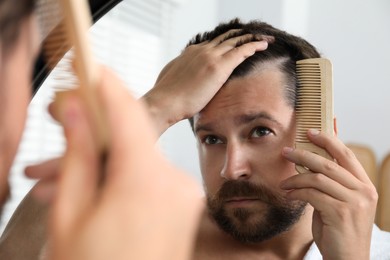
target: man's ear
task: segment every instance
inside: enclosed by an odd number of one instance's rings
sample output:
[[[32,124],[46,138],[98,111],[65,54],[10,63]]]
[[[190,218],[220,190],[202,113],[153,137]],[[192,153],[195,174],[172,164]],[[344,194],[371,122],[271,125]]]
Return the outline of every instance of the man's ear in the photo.
[[[338,134],[337,121],[336,117],[333,118],[334,128],[334,135],[337,137]]]

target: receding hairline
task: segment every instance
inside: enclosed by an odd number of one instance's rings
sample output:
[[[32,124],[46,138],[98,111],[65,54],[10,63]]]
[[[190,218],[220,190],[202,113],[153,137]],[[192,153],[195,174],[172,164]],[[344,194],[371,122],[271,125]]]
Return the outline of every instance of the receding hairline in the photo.
[[[250,69],[246,74],[242,75],[233,74],[233,72],[229,78],[228,78],[227,82],[232,79],[241,78],[248,76],[251,76],[255,74],[260,74],[269,69],[277,69],[281,72],[283,73],[282,66],[285,62],[289,61],[289,57],[287,56],[280,56],[282,57],[277,57],[260,61],[257,62],[255,66]]]
[[[289,103],[288,93],[291,91],[291,88],[295,88],[295,86],[288,86],[294,83],[289,82],[290,76],[285,70],[283,65],[292,60],[287,56],[281,56],[257,62],[255,66],[252,67],[248,72],[243,75],[232,74],[226,82],[225,84],[231,80],[238,79],[255,75],[259,75],[266,72],[271,70],[273,71],[277,70],[281,75],[282,85],[283,91],[287,93],[284,97],[288,105]],[[293,107],[295,105],[289,104]],[[294,95],[296,93],[290,93]]]

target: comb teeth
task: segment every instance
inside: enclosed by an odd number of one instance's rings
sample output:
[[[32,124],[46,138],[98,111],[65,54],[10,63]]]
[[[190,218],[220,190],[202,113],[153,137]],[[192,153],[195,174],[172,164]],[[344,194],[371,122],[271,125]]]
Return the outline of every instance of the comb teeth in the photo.
[[[311,128],[316,129],[322,129],[322,119],[321,90],[321,69],[318,63],[302,63],[296,65],[297,76],[299,84],[298,93],[296,112],[297,118],[297,131],[296,142],[309,143],[309,141],[307,138],[307,130]]]
[[[71,45],[68,39],[66,36],[64,24],[63,22],[60,22],[48,35],[42,45],[44,49],[44,53],[48,67],[52,70],[62,58],[66,52],[70,49]]]
[[[41,44],[43,48],[43,52],[46,64],[49,71],[53,70],[65,54],[70,48],[71,44],[66,35],[65,30],[64,22],[64,18],[60,4],[58,0],[37,0],[37,6],[36,11],[39,23],[40,29],[41,39],[44,39]]]
[[[334,130],[333,123],[333,96],[332,73],[332,66],[329,60],[322,58],[299,60],[296,65],[296,73],[298,82],[296,112],[296,121],[297,125],[296,130],[296,135],[295,146],[298,148],[310,151],[329,159],[333,158],[323,149],[315,145],[308,140],[307,135],[308,129],[317,129],[332,136]],[[297,165],[296,167],[299,173],[307,172],[307,168]]]
[[[58,1],[54,0],[38,0],[37,2],[36,11],[38,19],[40,29],[41,39],[45,39],[48,35],[61,20],[63,18],[61,10]]]

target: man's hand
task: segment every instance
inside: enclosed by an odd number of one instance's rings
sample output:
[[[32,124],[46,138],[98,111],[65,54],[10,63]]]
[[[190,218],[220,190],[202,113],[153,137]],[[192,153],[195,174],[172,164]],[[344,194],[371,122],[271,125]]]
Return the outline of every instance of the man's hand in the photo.
[[[25,171],[25,175],[30,178],[39,180],[35,185],[30,192],[40,202],[46,204],[50,202],[53,198],[56,190],[58,173],[60,165],[61,159],[59,158],[48,160],[38,164],[26,167]]]
[[[346,147],[339,139],[324,134],[314,130],[307,133],[310,141],[326,150],[336,161],[331,161],[312,153],[298,149],[290,151],[292,149],[284,149],[283,154],[291,162],[308,167],[312,173],[300,174],[293,176],[281,183],[281,187],[286,190],[290,190],[287,195],[288,199],[306,201],[314,207],[312,231],[314,239],[324,259],[369,259],[371,235],[375,214],[378,196],[375,188],[361,165],[351,150]]]
[[[226,81],[236,67],[246,59],[254,54],[255,52],[264,50],[268,47],[268,42],[272,41],[273,37],[248,34],[229,38],[229,35],[235,34],[240,30],[231,30],[223,34],[212,40],[189,46],[176,58],[166,65],[160,74],[153,89],[150,90],[144,97],[154,121],[158,134],[162,134],[169,127],[181,120],[190,118],[204,108]]]
[[[52,172],[47,176],[54,176],[58,166],[58,181],[50,215],[49,241],[50,255],[53,259],[78,259],[82,260],[115,259],[189,259],[202,205],[200,189],[194,180],[168,163],[156,149],[154,133],[144,108],[140,102],[133,99],[117,78],[107,71],[103,69],[101,85],[96,89],[101,100],[102,111],[106,113],[107,125],[109,132],[109,145],[105,170],[101,168],[100,156],[93,138],[93,125],[81,99],[76,93],[70,92],[55,113],[58,120],[63,124],[68,147],[62,160],[40,165]],[[104,170],[105,178],[103,183],[99,182],[100,174]]]

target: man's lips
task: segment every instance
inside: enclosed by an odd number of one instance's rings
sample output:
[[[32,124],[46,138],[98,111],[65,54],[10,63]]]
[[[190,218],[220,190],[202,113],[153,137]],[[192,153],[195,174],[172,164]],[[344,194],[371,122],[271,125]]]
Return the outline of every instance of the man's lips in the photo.
[[[243,201],[254,200],[258,200],[257,198],[245,197],[233,197],[235,198],[230,198],[224,201],[227,202],[238,202]]]
[[[239,197],[235,197],[237,198],[232,198],[225,200],[225,202],[227,205],[236,206],[243,206],[247,204],[251,204],[255,202],[257,202],[260,200],[257,198],[253,198]]]

